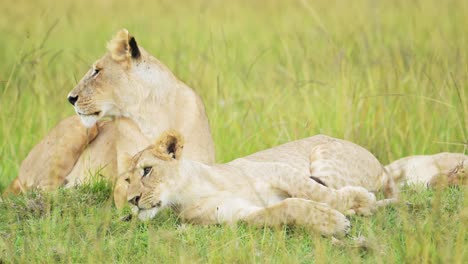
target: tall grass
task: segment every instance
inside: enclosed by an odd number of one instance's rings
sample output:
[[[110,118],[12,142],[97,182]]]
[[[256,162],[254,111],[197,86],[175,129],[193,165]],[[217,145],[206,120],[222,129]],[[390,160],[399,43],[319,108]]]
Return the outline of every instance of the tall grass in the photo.
[[[384,164],[405,155],[434,153],[442,151],[467,152],[468,133],[468,2],[460,0],[392,1],[210,1],[84,1],[19,0],[0,3],[0,30],[0,191],[17,175],[19,164],[33,146],[60,120],[74,114],[65,97],[92,63],[105,52],[105,44],[118,29],[126,27],[143,47],[167,65],[178,77],[197,91],[204,100],[215,140],[218,161],[222,162],[288,141],[321,133],[353,141],[372,151]],[[199,227],[180,223],[176,216],[168,212],[148,223],[119,221],[121,214],[115,211],[109,198],[109,186],[98,184],[69,191],[60,190],[52,194],[33,194],[0,204],[0,262],[150,262],[271,262],[275,263],[330,262],[428,262],[461,263],[467,261],[467,228],[466,189],[456,188],[439,191],[405,188],[402,195],[408,203],[386,208],[369,218],[353,217],[351,236],[341,245],[334,245],[332,240],[309,234],[300,228],[260,229],[244,225]],[[352,239],[360,235],[366,237],[366,246]]]

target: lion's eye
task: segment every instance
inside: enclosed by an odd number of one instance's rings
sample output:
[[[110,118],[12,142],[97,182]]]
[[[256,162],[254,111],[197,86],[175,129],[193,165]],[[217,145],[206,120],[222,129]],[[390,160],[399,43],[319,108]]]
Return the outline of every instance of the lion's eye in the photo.
[[[143,173],[142,177],[144,177],[150,174],[152,170],[152,167],[144,167],[143,169]]]
[[[94,68],[94,70],[92,74],[92,77],[94,77],[98,75],[100,71],[100,69],[96,68]]]

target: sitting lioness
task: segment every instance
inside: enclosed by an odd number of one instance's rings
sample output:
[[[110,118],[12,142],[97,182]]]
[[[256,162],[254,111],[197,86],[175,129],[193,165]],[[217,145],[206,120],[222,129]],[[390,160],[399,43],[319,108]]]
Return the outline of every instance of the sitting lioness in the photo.
[[[382,166],[371,153],[361,147],[350,142],[320,135],[292,142],[237,159],[226,164],[210,165],[184,158],[184,137],[176,131],[166,131],[156,142],[127,161],[129,168],[123,178],[130,184],[126,197],[141,220],[153,218],[161,208],[170,207],[177,211],[183,220],[200,224],[230,223],[241,220],[258,225],[299,224],[326,235],[339,235],[347,232],[350,225],[344,214],[370,215],[378,204],[374,195],[366,189],[375,190],[384,189],[390,191],[393,187],[392,182],[385,173]],[[337,189],[327,187],[315,177],[326,176],[321,178]],[[344,181],[366,187],[343,186]]]
[[[29,154],[21,165],[18,176],[6,191],[8,193],[20,193],[31,189],[50,190],[64,185],[71,187],[86,181],[90,174],[98,174],[114,181],[119,173],[119,158],[123,153],[132,155],[141,150],[156,139],[160,133],[168,129],[176,129],[182,133],[186,139],[186,147],[184,155],[188,158],[206,163],[214,163],[214,146],[204,106],[199,96],[190,88],[174,76],[164,65],[138,45],[135,39],[125,29],[118,32],[108,45],[108,53],[94,63],[91,68],[77,85],[69,94],[68,99],[79,117],[70,117],[58,124]],[[119,194],[125,194],[125,182],[120,181],[116,188],[117,200]],[[100,120],[105,117],[113,117],[113,121]],[[126,202],[125,195],[120,201]]]

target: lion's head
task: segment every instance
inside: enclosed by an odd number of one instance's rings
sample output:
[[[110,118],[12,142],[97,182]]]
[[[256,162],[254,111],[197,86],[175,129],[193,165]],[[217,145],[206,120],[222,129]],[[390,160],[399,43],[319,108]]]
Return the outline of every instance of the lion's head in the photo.
[[[68,94],[68,100],[74,107],[76,112],[87,127],[93,126],[100,118],[108,116],[126,116],[129,109],[138,107],[139,101],[145,100],[151,97],[150,94],[161,78],[163,81],[170,72],[152,56],[139,47],[134,37],[132,37],[126,29],[122,29],[115,36],[108,44],[108,52],[101,58],[95,62],[91,68],[80,81],[74,89]]]
[[[156,142],[155,144],[148,147],[131,158],[128,164],[129,168],[123,177],[128,183],[127,198],[132,207],[133,211],[138,213],[140,219],[145,220],[153,218],[161,208],[170,205],[171,195],[170,191],[172,185],[176,183],[179,170],[179,162],[182,154],[183,144],[183,139],[180,133],[172,130],[163,133]]]

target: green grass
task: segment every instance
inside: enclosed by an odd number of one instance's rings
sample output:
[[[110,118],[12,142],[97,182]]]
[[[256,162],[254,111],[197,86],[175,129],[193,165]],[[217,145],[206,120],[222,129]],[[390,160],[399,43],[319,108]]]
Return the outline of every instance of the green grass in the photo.
[[[143,47],[161,60],[181,79],[197,91],[204,100],[215,140],[218,161],[222,162],[288,141],[321,133],[353,141],[372,151],[384,164],[406,155],[434,153],[444,151],[465,152],[468,134],[468,1],[439,1],[434,0],[416,1],[322,1],[121,1],[118,5],[104,0],[84,1],[19,0],[0,4],[0,190],[4,189],[17,174],[20,163],[34,145],[60,120],[74,114],[65,97],[92,63],[105,52],[105,44],[118,29],[126,26]],[[386,208],[371,217],[352,217],[351,237],[345,239],[342,245],[333,245],[332,240],[311,234],[300,228],[260,229],[244,225],[199,227],[180,223],[176,216],[167,211],[148,223],[119,220],[124,215],[113,208],[109,185],[99,182],[68,191],[60,190],[52,194],[33,194],[0,203],[0,262],[155,262],[266,262],[270,263],[347,262],[387,263],[398,262],[464,263],[468,260],[466,189],[453,188],[440,191],[405,188],[401,197],[406,203]],[[366,245],[360,246],[352,237],[366,237]]]

